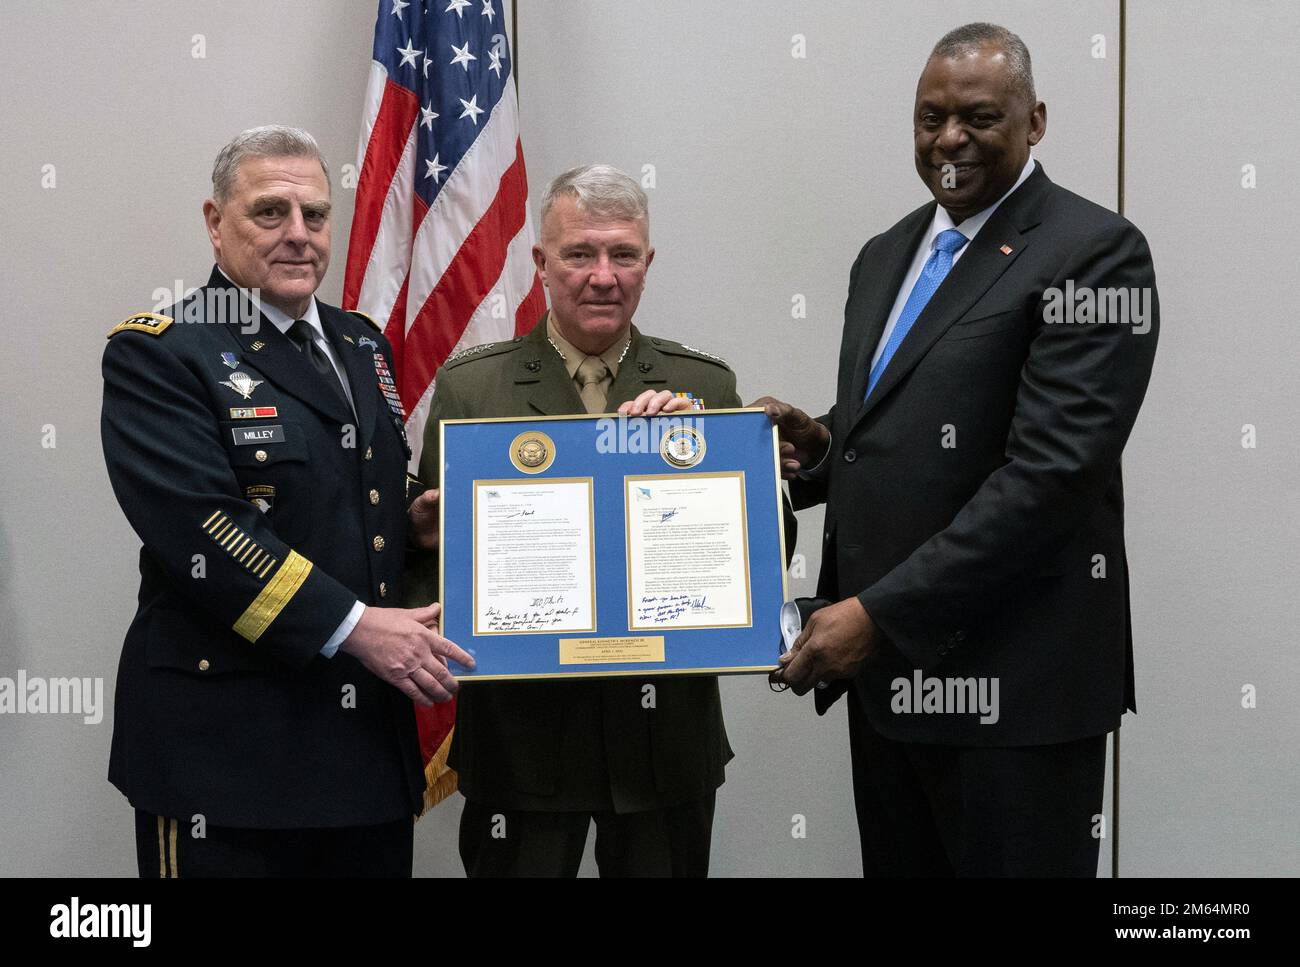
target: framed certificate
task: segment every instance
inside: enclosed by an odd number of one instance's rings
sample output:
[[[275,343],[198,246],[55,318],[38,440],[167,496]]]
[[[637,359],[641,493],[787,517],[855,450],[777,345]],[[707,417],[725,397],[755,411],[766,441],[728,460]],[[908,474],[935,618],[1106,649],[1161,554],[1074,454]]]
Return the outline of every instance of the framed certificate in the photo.
[[[659,417],[576,416],[442,421],[440,584],[444,634],[476,657],[475,671],[452,666],[461,681],[624,675],[767,673],[779,654],[781,606],[786,599],[785,543],[776,431],[760,408],[681,412]]]

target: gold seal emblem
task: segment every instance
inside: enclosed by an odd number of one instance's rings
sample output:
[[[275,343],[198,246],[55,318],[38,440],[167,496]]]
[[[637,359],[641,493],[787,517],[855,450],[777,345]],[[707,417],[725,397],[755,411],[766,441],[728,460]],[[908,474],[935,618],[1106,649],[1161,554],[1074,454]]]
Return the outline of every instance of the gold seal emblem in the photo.
[[[531,430],[517,435],[510,445],[510,459],[516,469],[529,474],[541,473],[550,467],[555,457],[555,445],[552,439],[541,431]]]
[[[682,426],[669,429],[661,439],[660,452],[664,460],[670,465],[677,468],[693,467],[701,462],[706,452],[706,444],[703,434],[692,426]]]

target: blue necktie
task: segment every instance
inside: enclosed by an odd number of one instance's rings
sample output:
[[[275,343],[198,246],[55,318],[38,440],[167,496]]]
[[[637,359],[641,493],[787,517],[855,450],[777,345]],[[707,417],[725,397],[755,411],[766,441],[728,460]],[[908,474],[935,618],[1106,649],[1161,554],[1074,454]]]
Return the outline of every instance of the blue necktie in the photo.
[[[953,228],[940,233],[935,240],[934,248],[911,291],[887,343],[876,364],[871,370],[864,400],[868,397],[896,351],[935,292],[952,268],[954,254],[969,241],[963,234]]]

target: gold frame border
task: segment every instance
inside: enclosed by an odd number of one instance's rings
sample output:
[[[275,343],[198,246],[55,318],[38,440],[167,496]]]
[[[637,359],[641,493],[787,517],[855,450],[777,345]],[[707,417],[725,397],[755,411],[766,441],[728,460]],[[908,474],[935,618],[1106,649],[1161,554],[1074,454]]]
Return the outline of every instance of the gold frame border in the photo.
[[[467,684],[479,681],[507,681],[581,678],[650,677],[739,674],[767,674],[779,667],[779,661],[770,665],[754,666],[737,666],[713,668],[667,669],[649,668],[621,671],[596,671],[553,673],[531,673],[508,675],[464,676],[456,679],[459,684]]]
[[[699,410],[681,410],[666,414],[658,414],[654,417],[623,417],[617,413],[559,414],[510,417],[460,418],[440,420],[441,425],[501,423],[515,422],[540,423],[556,421],[615,419],[670,419],[674,417],[695,419],[699,415],[714,415],[744,413],[765,413],[763,407],[736,407]]]
[[[480,676],[474,675],[456,677],[457,682],[463,684],[479,681],[548,680],[599,677],[607,678],[632,676],[730,675],[768,673],[780,666],[778,661],[771,665],[735,666],[701,669],[645,669],[622,672],[570,672]],[[522,422],[537,423],[561,420],[598,419],[606,415],[618,418],[616,414],[570,414],[503,417],[443,419],[439,423],[439,534],[446,535],[445,429],[447,425],[506,422]],[[780,470],[779,435],[777,427],[772,425],[772,432],[776,511],[781,550],[781,574],[783,602],[789,599],[789,570],[786,560],[787,545],[784,524],[782,478]],[[446,603],[445,586],[445,544],[440,538],[438,553],[438,601],[442,604],[441,627],[445,628]],[[766,411],[760,407],[731,407],[688,412],[710,414],[761,413]]]

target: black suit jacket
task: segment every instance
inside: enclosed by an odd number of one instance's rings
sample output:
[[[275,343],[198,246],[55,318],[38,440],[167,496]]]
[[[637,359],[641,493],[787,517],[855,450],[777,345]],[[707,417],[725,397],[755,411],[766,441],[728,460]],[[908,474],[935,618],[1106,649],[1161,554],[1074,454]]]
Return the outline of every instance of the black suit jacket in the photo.
[[[460,692],[449,764],[458,771],[460,788],[468,798],[496,807],[546,811],[609,809],[631,812],[664,807],[709,794],[725,781],[724,767],[733,755],[726,736],[716,677],[652,676],[593,681],[465,682]],[[572,414],[586,410],[558,352],[547,342],[545,318],[524,338],[472,349],[439,369],[421,455],[420,477],[434,485],[441,469],[438,424],[443,419]],[[741,406],[732,371],[721,361],[666,339],[645,336],[633,327],[630,347],[608,392],[607,407],[611,411],[647,389],[691,392],[711,409]],[[408,604],[427,604],[436,589],[436,559],[429,558],[422,569],[409,575]],[[643,705],[643,686],[655,685],[654,708]]]
[[[406,528],[406,440],[381,391],[375,355],[392,359],[386,339],[363,318],[318,302],[321,323],[346,370],[357,415],[327,386],[292,342],[255,311],[252,326],[232,321],[237,290],[215,269],[207,287],[161,314],[114,331],[103,356],[102,446],[113,490],[141,542],[139,607],[127,633],[118,670],[109,778],[138,809],[185,820],[199,813],[212,825],[259,828],[322,827],[381,823],[412,816],[420,811],[424,782],[412,703],[344,653],[327,660],[318,653],[358,599],[367,605],[400,603]]]
[[[852,684],[875,729],[893,739],[975,745],[1016,745],[1060,742],[1111,731],[1134,699],[1120,457],[1147,388],[1157,340],[1158,312],[1151,255],[1142,234],[1127,220],[1052,183],[1040,166],[998,207],[926,306],[864,404],[869,364],[910,262],[936,212],[932,201],[864,245],[851,271],[835,406],[823,419],[834,441],[820,478],[791,487],[797,508],[826,500],[827,514],[819,595],[836,600],[856,594],[882,637],[881,657],[867,665]],[[998,721],[982,725],[978,714],[905,713],[890,707],[903,693],[895,681],[923,677],[998,680]],[[1056,323],[1048,321],[1066,294],[1092,288],[1137,289],[1150,297],[1149,329],[1126,323]],[[836,692],[817,696],[823,712]]]

